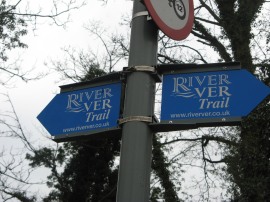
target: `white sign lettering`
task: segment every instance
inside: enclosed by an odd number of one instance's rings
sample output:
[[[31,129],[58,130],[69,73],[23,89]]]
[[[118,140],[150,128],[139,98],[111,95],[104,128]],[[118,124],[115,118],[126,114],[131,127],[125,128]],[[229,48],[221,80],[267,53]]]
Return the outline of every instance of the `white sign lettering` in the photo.
[[[76,113],[81,112],[85,112],[86,114],[86,122],[91,122],[103,120],[109,120],[110,110],[112,108],[111,101],[111,97],[113,97],[111,88],[105,88],[103,89],[99,89],[87,91],[86,92],[80,93],[69,94],[67,98],[67,104],[66,111]]]
[[[232,95],[229,87],[231,83],[229,79],[229,75],[225,74],[218,74],[220,75],[213,74],[208,75],[198,76],[187,76],[189,77],[182,76],[173,78],[173,96],[179,96],[188,99],[197,99],[198,103],[199,109],[220,109],[229,107],[230,98]]]

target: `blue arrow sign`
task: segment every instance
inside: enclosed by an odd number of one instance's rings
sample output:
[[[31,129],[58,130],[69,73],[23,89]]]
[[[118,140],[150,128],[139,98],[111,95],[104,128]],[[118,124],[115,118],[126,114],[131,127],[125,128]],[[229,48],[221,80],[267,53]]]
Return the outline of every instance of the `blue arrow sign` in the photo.
[[[85,132],[89,132],[114,128],[118,126],[118,122],[120,110],[121,88],[121,83],[115,83],[113,84],[103,85],[84,89],[57,94],[52,100],[38,116],[37,118],[52,136],[56,136],[63,135],[80,133]]]
[[[246,70],[229,70],[227,71],[219,71],[179,74],[168,74],[163,76],[162,102],[161,111],[161,121],[173,123],[176,122],[188,122],[192,123],[196,122],[210,122],[214,120],[219,121],[224,120],[227,118],[237,118],[247,116],[264,98],[270,94],[270,88],[264,84]]]

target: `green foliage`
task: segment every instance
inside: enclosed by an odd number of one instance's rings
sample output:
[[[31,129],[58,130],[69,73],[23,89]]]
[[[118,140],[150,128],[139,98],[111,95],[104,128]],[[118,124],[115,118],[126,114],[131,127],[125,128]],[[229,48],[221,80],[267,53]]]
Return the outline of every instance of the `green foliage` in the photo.
[[[97,77],[105,75],[107,73],[104,70],[100,69],[98,64],[93,63],[90,67],[91,68],[88,68],[86,75],[85,74],[84,78],[81,79],[81,81],[85,81],[90,80]]]
[[[94,138],[86,142],[69,143],[65,144],[65,149],[68,153],[72,155],[65,167],[64,171],[61,176],[62,180],[63,178],[68,189],[62,189],[59,193],[59,198],[64,201],[98,201],[107,196],[107,198],[115,198],[116,191],[115,187],[117,179],[117,171],[113,167],[114,164],[113,161],[119,150],[119,139]],[[57,185],[55,186],[57,189]]]
[[[210,20],[201,18],[195,19],[193,34],[202,40],[202,43],[211,47],[218,52],[222,60],[220,61],[240,61],[242,68],[247,68],[250,72],[259,74],[260,78],[266,85],[270,85],[269,74],[270,68],[268,55],[269,51],[269,25],[268,20],[263,20],[269,18],[269,11],[261,20],[257,20],[262,10],[262,6],[270,2],[263,0],[215,0],[213,4],[209,4],[205,1],[199,0],[201,4],[210,14]],[[269,156],[270,147],[269,138],[270,134],[269,127],[270,120],[269,99],[263,103],[250,115],[243,121],[241,126],[237,130],[233,132],[236,137],[236,144],[227,146],[229,152],[224,159],[227,165],[227,174],[226,178],[227,182],[233,182],[229,191],[232,195],[234,201],[269,201],[269,194],[270,175]],[[209,24],[220,26],[221,34],[212,33],[207,28]],[[265,40],[267,44],[258,43],[259,40]],[[256,47],[260,50],[256,52]],[[259,56],[258,52],[263,54]],[[257,37],[254,33],[258,33]],[[221,40],[217,42],[217,38]]]
[[[154,187],[151,192],[150,201],[153,202],[158,202],[158,199],[163,198],[162,194],[162,190],[158,187]]]
[[[39,150],[35,151],[34,155],[28,154],[26,155],[26,159],[27,159],[31,162],[30,165],[32,167],[38,167],[42,166],[46,167],[50,167],[52,166],[54,161],[56,161],[61,165],[62,165],[65,159],[65,153],[63,148],[61,147],[59,147],[56,152],[54,150],[47,148],[43,148]]]
[[[239,187],[239,191],[236,195],[235,200],[253,201],[267,201],[270,197],[269,189],[270,189],[270,140],[269,141],[270,133],[270,107],[268,103],[269,99],[263,103],[248,117],[244,121],[242,127],[241,133],[238,133],[241,137],[239,144],[239,146],[233,149],[229,158],[228,167],[228,173],[232,175],[232,181]]]
[[[49,201],[62,201],[66,202],[79,201],[98,201],[104,199],[114,201],[116,193],[116,188],[118,173],[117,168],[114,167],[114,163],[115,157],[119,155],[120,147],[120,138],[92,138],[89,140],[80,142],[66,143],[55,151],[48,148],[43,148],[37,152],[32,156],[28,154],[27,159],[31,161],[30,165],[34,167],[39,166],[44,166],[51,169],[51,174],[48,178],[48,182],[47,183],[49,187],[53,187],[54,189],[44,200],[44,202]],[[58,171],[61,165],[65,171],[61,173]]]
[[[270,152],[270,145],[269,138],[270,132],[269,128],[270,118],[269,100],[260,105],[257,109],[242,122],[241,130],[234,132],[241,137],[240,138],[237,146],[232,148],[230,154],[226,157],[228,168],[228,174],[230,174],[233,185],[231,191],[234,195],[234,201],[267,201],[270,197],[269,193],[270,183],[270,166],[269,162]],[[229,1],[225,3],[224,1],[217,1],[223,28],[231,43],[234,59],[241,62],[242,66],[253,72],[255,71],[255,61],[252,57],[252,50],[250,45],[255,36],[251,32],[253,23],[257,17],[261,10],[261,7],[265,1],[264,0],[252,1],[240,1]],[[269,70],[269,62],[256,67],[264,74],[260,77],[267,82]],[[235,2],[239,5],[235,8]]]
[[[15,198],[22,202],[34,202],[36,201],[36,197],[28,197],[26,196],[26,192],[16,192],[16,191],[10,194],[14,197],[12,198]]]
[[[6,4],[6,0],[2,0],[0,4],[0,38],[1,42],[0,51],[0,60],[5,61],[8,59],[6,52],[8,50],[10,50],[14,48],[25,48],[28,46],[22,42],[21,41],[21,36],[23,36],[27,34],[27,30],[26,29],[27,25],[24,19],[17,16],[15,13],[16,6],[8,5]]]

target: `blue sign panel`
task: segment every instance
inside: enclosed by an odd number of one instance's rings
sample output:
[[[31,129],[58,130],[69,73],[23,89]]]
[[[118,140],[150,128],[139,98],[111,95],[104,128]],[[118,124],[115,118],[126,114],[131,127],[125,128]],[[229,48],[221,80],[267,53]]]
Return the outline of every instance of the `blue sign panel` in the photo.
[[[192,123],[200,121],[204,122],[206,120],[210,122],[215,119],[218,120],[229,118],[243,117],[249,114],[270,92],[270,88],[264,84],[246,70],[230,70],[226,71],[221,71],[203,72],[180,74],[169,74],[163,76],[162,102],[161,111],[161,121],[173,123],[174,122],[190,122]]]
[[[117,123],[119,118],[120,109],[121,89],[121,83],[116,83],[112,84],[104,85],[88,88],[80,90],[61,93],[55,96],[52,100],[38,116],[38,119],[48,131],[52,136],[56,136],[61,135],[79,133],[84,132],[88,132],[107,129],[117,127]]]

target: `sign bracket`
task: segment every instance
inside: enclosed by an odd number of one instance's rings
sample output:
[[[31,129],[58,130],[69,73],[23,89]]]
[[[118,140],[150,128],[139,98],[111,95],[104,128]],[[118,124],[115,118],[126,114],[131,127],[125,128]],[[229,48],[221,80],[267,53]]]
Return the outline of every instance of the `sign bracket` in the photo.
[[[192,64],[194,63],[186,64],[167,64],[157,65],[157,72],[162,75],[163,74],[168,74],[185,73],[204,72],[217,71],[236,70],[242,69],[241,68],[241,63],[239,62],[229,62],[225,63],[221,63],[201,64]]]
[[[98,77],[90,80],[76,83],[70,84],[68,84],[60,86],[61,91],[60,92],[62,93],[67,92],[84,89],[86,88],[99,86],[108,84],[115,83],[125,80],[126,78],[125,74],[121,71],[119,72],[115,72],[107,74],[103,76]]]
[[[93,138],[121,138],[121,135],[122,131],[121,127],[113,127],[113,128],[98,130],[94,130],[90,132],[89,131],[72,134],[66,134],[62,135],[52,136],[52,140],[55,142],[59,143],[64,142],[79,141],[90,140]]]
[[[152,17],[150,16],[148,11],[143,11],[135,13],[132,19],[132,22],[134,18],[143,16],[147,16],[147,20],[150,21],[148,20],[152,20]]]
[[[135,122],[133,121],[145,122],[152,123],[153,118],[152,117],[144,116],[131,116],[127,117],[124,118],[120,119],[119,120],[119,124],[121,125],[128,122]]]
[[[134,71],[138,72],[136,71],[150,72],[154,72],[152,73],[156,72],[156,71],[155,67],[151,66],[142,65],[138,66],[135,66],[123,68],[126,70],[124,71],[129,71],[136,72]]]
[[[230,118],[226,117],[224,120],[224,118],[204,120],[205,121],[199,120],[192,120],[184,121],[186,120],[176,121],[162,121],[158,123],[155,123],[149,124],[149,126],[153,132],[168,132],[184,130],[196,129],[200,127],[208,127],[227,126],[236,126],[241,125],[242,117],[236,117]]]
[[[135,65],[137,66],[124,67],[123,70],[124,73],[141,72],[151,73],[151,75],[155,80],[155,82],[161,82],[162,80],[160,75],[158,74],[155,66],[143,65]]]

